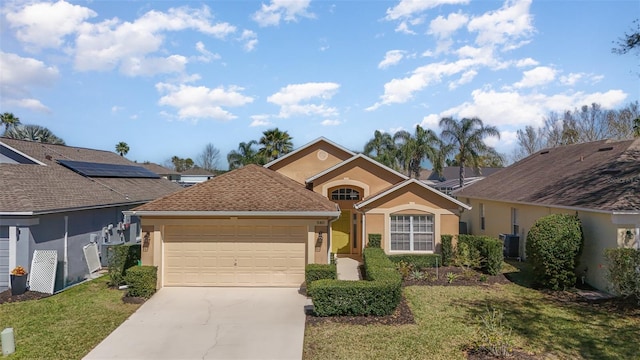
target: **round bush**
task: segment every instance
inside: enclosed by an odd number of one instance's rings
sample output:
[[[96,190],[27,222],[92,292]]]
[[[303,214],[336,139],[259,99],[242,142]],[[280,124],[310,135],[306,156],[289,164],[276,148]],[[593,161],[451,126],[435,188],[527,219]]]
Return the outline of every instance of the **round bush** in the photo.
[[[576,278],[575,270],[578,265],[578,261],[583,245],[583,237],[580,220],[575,216],[563,214],[552,214],[538,219],[528,233],[526,247],[527,258],[532,266],[534,279],[539,285],[556,290],[566,289],[575,286]]]

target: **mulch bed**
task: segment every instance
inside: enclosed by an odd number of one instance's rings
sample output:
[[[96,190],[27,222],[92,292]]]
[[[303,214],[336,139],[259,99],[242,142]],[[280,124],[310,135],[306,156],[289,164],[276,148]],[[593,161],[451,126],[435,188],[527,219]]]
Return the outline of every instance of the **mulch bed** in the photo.
[[[515,349],[510,352],[508,357],[504,358],[493,355],[486,349],[468,349],[467,352],[467,360],[487,360],[502,359],[525,360],[535,360],[539,358],[519,350]]]
[[[340,323],[360,325],[370,325],[374,324],[385,325],[398,325],[415,324],[414,318],[405,298],[403,296],[398,307],[393,314],[385,316],[344,316],[322,317],[311,315],[306,315],[306,325],[316,325],[326,323]]]
[[[50,294],[37,292],[33,291],[26,291],[24,294],[12,296],[11,294],[11,290],[7,290],[0,293],[0,304],[5,303],[18,302],[30,300],[36,300],[47,297],[51,296]]]
[[[123,296],[122,299],[123,303],[132,304],[141,304],[145,302],[146,300],[146,299],[141,297],[137,297]]]

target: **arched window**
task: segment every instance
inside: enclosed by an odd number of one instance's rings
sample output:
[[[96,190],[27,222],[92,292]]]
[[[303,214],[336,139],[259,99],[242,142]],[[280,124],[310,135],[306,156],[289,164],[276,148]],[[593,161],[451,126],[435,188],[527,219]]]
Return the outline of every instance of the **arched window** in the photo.
[[[334,200],[360,200],[360,195],[358,191],[350,188],[340,188],[333,191],[332,191],[331,195],[331,199]]]

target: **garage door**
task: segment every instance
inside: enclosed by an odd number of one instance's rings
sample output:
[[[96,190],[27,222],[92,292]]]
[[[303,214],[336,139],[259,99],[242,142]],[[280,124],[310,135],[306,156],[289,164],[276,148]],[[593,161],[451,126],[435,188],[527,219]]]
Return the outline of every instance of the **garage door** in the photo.
[[[306,262],[306,251],[307,231],[305,226],[269,226],[232,225],[228,226],[166,226],[164,241],[164,286],[300,286],[304,279],[304,269]]]

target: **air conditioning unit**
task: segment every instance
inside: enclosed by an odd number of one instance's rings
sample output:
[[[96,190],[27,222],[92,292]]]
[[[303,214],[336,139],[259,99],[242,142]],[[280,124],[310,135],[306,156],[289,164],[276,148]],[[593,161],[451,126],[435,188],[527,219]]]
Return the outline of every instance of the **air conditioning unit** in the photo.
[[[519,249],[519,236],[510,234],[499,234],[499,238],[503,244],[503,256],[506,258],[520,258]]]

